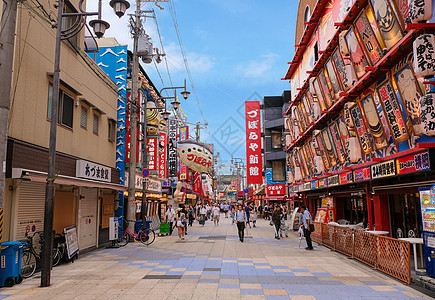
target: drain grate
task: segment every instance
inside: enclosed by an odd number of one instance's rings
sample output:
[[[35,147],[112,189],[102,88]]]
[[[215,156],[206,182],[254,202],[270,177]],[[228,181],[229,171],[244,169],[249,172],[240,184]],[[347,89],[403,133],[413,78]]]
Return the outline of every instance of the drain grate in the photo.
[[[147,275],[142,278],[144,279],[181,279],[182,277],[182,275]]]
[[[226,236],[205,236],[203,237],[199,237],[199,239],[206,240],[225,240],[226,238]]]
[[[221,268],[204,268],[203,271],[221,271]]]

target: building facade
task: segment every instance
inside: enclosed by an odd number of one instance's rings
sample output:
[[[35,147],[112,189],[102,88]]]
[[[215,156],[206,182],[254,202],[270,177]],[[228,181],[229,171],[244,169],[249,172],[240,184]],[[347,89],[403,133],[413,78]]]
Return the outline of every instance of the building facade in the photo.
[[[316,1],[300,0],[296,27],[295,54],[284,79],[290,81],[292,93],[286,121],[289,132],[287,143],[287,157],[288,177],[290,182],[289,193],[296,193],[298,202],[307,204],[318,221],[346,221],[366,228],[387,231],[391,237],[420,237],[423,229],[419,188],[429,188],[435,183],[434,164],[434,134],[428,130],[426,113],[420,104],[422,97],[429,97],[433,91],[433,79],[422,76],[417,52],[413,52],[413,42],[416,36],[421,35],[425,25],[408,24],[414,15],[402,1],[390,0],[376,0],[364,1],[342,0]],[[435,228],[431,220],[424,225]]]
[[[67,227],[76,226],[80,250],[92,249],[108,241],[109,218],[114,215],[115,204],[114,200],[119,190],[125,189],[119,184],[120,173],[115,167],[115,144],[117,101],[117,85],[84,53],[85,39],[85,29],[72,39],[62,42],[59,109],[59,118],[57,134],[57,144],[54,213],[54,228],[59,234]],[[55,30],[42,12],[50,10],[50,1],[41,0],[41,7],[35,8],[25,1],[18,4],[11,102],[10,123],[8,134],[6,174],[6,194],[4,206],[4,240],[23,240],[26,233],[32,234],[43,229],[45,191],[48,163],[48,152],[55,42]],[[72,1],[67,4],[66,10],[77,11],[79,1]]]

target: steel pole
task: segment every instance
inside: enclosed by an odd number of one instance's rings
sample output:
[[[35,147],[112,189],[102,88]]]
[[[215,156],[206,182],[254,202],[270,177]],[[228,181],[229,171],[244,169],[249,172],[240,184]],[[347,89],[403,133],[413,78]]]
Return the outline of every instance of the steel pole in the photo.
[[[62,17],[63,8],[64,4],[64,0],[59,0],[58,9],[58,18],[56,34],[55,56],[53,80],[53,88],[51,104],[50,138],[49,143],[48,174],[46,188],[46,192],[44,216],[43,245],[41,260],[42,258],[41,279],[41,287],[46,287],[50,286],[52,262],[53,234],[53,216],[54,206],[55,188],[54,184],[55,176],[56,140],[58,117],[59,89],[60,79],[60,59],[61,43]]]
[[[2,45],[2,51],[0,51],[0,74],[2,74],[2,80],[0,80],[0,245],[2,240],[3,218],[3,207],[5,191],[6,154],[7,150],[7,143],[10,105],[11,101],[10,95],[12,78],[15,33],[15,29],[17,10],[17,0],[5,0],[3,4],[3,18],[1,18],[0,31],[0,45]]]
[[[136,179],[136,155],[137,135],[136,137],[137,129],[137,118],[138,96],[138,84],[139,62],[139,58],[137,53],[138,47],[138,39],[139,35],[138,28],[140,28],[141,23],[140,16],[140,0],[136,0],[135,26],[134,31],[133,57],[132,68],[132,86],[131,91],[130,114],[130,155],[129,170],[128,193],[128,201],[126,207],[126,216],[127,220],[136,220],[135,211],[135,205],[134,200],[136,191],[135,187]],[[134,231],[134,224],[127,222],[130,230]]]
[[[148,139],[147,132],[147,100],[146,98],[144,105],[145,112],[144,114],[145,116],[143,126],[143,136],[142,159],[142,168],[144,169],[148,169],[147,156],[147,143]],[[143,225],[146,225],[146,206],[145,208],[146,200],[146,187],[145,182],[143,182],[142,194],[142,202],[141,209]],[[158,148],[155,150],[158,151]],[[145,181],[145,178],[142,180]],[[158,147],[157,144],[156,147]]]

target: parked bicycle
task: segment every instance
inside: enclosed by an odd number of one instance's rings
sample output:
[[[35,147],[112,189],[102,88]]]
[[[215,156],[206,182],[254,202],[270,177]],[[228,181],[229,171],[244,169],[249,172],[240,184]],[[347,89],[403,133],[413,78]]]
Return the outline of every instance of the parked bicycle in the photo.
[[[43,232],[36,232],[31,236],[27,233],[25,234],[27,241],[28,245],[24,248],[22,256],[21,270],[21,274],[24,278],[28,278],[32,276],[41,264],[42,258]],[[53,267],[59,264],[61,258],[61,254],[58,247],[54,247],[52,256],[53,262]],[[39,235],[39,243],[40,245],[39,250],[39,254],[36,250],[33,243],[34,241],[35,235]]]
[[[137,240],[142,242],[143,244],[148,245],[152,244],[154,242],[155,238],[155,231],[149,228],[141,228],[138,232],[137,234],[133,232],[130,230],[126,221],[123,222],[127,224],[126,228],[122,237],[118,238],[117,242],[120,246],[124,246],[128,244],[131,241]],[[136,222],[133,220],[126,220],[129,222]]]

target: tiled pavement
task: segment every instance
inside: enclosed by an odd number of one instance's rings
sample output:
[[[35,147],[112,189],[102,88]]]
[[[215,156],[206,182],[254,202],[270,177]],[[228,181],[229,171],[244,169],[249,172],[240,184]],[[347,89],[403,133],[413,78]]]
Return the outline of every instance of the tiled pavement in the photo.
[[[227,219],[221,218],[221,226],[215,227],[209,221],[204,228],[194,224],[184,241],[179,241],[178,236],[157,237],[156,242],[147,247],[139,243],[130,244],[124,248],[99,250],[83,256],[73,264],[66,264],[54,268],[52,274],[52,286],[48,288],[39,288],[40,279],[38,275],[10,288],[0,289],[0,299],[148,299],[339,299],[434,299],[411,287],[351,259],[322,247],[315,247],[315,251],[306,251],[304,240],[299,248],[299,240],[295,235],[279,240],[273,239],[273,230],[266,221],[259,220],[258,227],[249,230],[250,237],[243,244],[238,241],[236,227]]]

